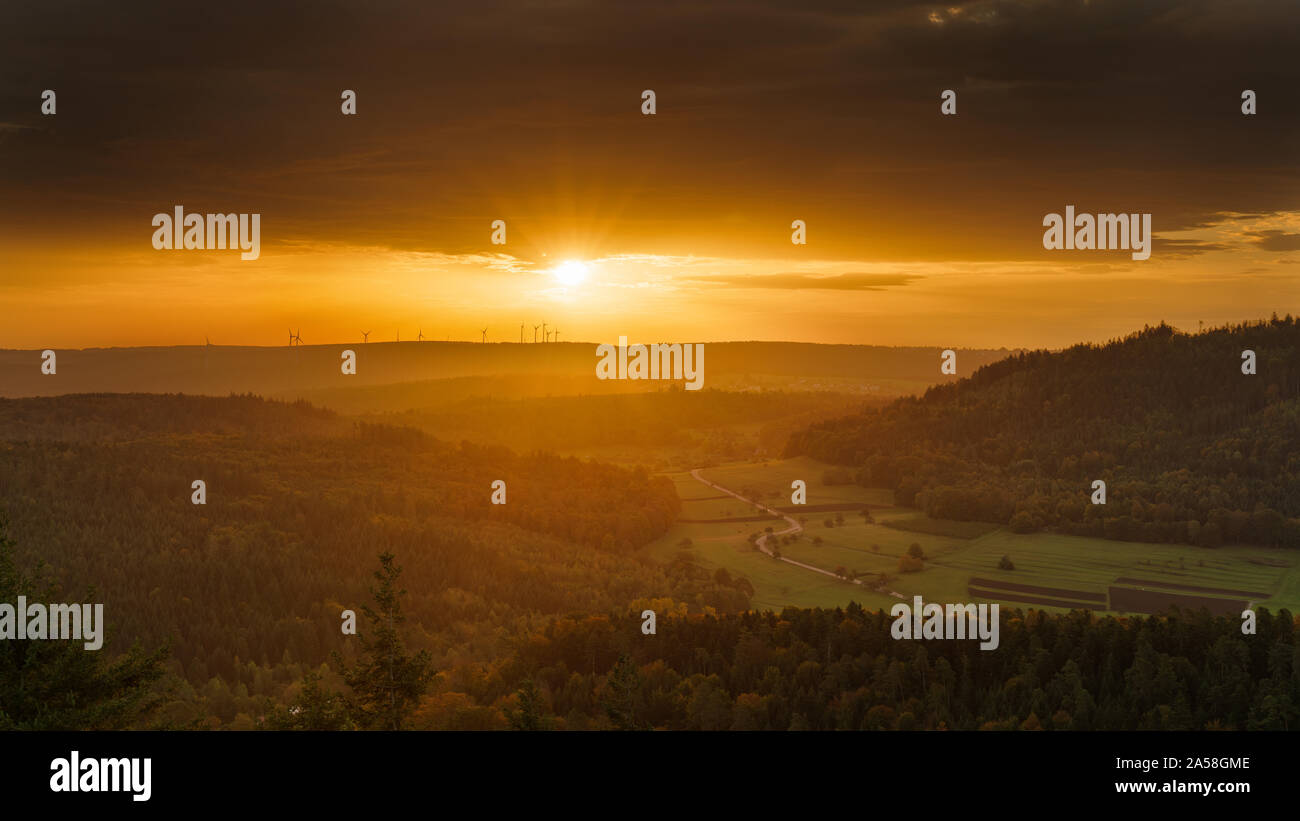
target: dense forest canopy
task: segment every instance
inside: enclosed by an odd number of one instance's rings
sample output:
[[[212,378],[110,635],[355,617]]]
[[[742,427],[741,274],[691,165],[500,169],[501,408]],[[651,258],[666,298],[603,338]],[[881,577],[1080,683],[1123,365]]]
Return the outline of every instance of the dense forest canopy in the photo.
[[[150,648],[172,641],[172,667],[195,689],[188,696],[229,723],[259,695],[274,696],[341,647],[340,611],[361,606],[376,555],[395,552],[406,568],[413,646],[434,651],[438,664],[449,664],[449,656],[492,658],[508,636],[547,616],[573,612],[622,612],[642,601],[659,600],[666,610],[744,609],[752,592],[743,580],[722,581],[685,561],[662,565],[644,560],[637,548],[666,532],[680,505],[670,482],[639,470],[540,453],[520,455],[502,448],[446,444],[409,428],[359,424],[303,403],[291,405],[245,396],[77,395],[0,401],[0,492],[21,567],[44,560],[66,590],[95,589],[115,630],[104,652],[119,652],[137,639]],[[490,505],[491,482],[506,481],[506,505]],[[191,482],[206,481],[207,504],[193,505]]]
[[[1036,611],[1002,611],[1000,650],[986,653],[973,641],[896,641],[889,636],[890,616],[851,605],[842,609],[801,609],[714,617],[693,615],[667,621],[652,639],[639,636],[634,621],[595,618],[557,620],[478,686],[476,697],[487,704],[513,688],[522,693],[531,681],[539,693],[531,699],[543,723],[570,728],[646,728],[722,730],[865,729],[1168,729],[1292,729],[1300,722],[1300,650],[1292,614],[1260,612],[1256,635],[1241,635],[1240,620],[1199,613],[1160,617],[1100,618],[1083,610],[1055,616]]]
[[[1033,351],[985,366],[966,378],[855,416],[817,423],[791,437],[786,455],[802,454],[855,468],[859,484],[894,488],[900,504],[914,504],[935,517],[1005,523],[1021,533],[1050,527],[1067,533],[1136,541],[1173,542],[1217,546],[1226,542],[1300,547],[1300,324],[1290,316],[1190,335],[1162,324],[1102,346],[1080,345],[1059,352]],[[1092,481],[1107,482],[1106,505],[1091,505]],[[1243,351],[1254,351],[1257,373],[1243,374]]]

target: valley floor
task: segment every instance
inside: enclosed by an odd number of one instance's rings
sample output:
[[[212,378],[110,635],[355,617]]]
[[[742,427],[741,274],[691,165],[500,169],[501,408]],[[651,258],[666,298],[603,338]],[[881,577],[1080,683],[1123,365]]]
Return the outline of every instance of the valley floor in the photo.
[[[678,522],[649,548],[658,559],[670,560],[684,550],[705,567],[724,567],[749,579],[756,591],[752,602],[757,609],[842,606],[855,601],[870,609],[887,608],[899,600],[889,593],[939,602],[996,601],[1006,606],[1063,611],[1082,608],[1119,613],[1156,611],[1172,604],[1237,614],[1247,606],[1300,611],[1300,560],[1285,551],[1245,545],[1213,549],[1184,545],[1137,543],[1045,533],[1016,534],[996,524],[934,520],[914,509],[894,505],[891,491],[850,485],[824,485],[822,479],[829,465],[805,458],[736,463],[670,474],[684,505]],[[900,573],[899,562],[913,543],[920,546],[926,557],[921,571]],[[807,483],[806,505],[791,505],[792,484],[797,479]],[[998,569],[1004,555],[1015,565],[1012,571]],[[859,513],[864,508],[871,510],[872,523]]]

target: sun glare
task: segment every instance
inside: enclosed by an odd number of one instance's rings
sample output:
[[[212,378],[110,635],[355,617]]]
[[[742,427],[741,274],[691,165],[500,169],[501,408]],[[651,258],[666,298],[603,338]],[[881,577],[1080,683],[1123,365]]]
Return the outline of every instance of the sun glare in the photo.
[[[586,280],[588,275],[588,266],[580,260],[566,260],[554,269],[555,276],[559,283],[565,286],[575,286]]]

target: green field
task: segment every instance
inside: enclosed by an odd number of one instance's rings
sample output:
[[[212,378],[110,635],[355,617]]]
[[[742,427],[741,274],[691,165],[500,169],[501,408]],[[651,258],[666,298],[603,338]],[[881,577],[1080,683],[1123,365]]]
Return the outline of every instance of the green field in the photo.
[[[1283,551],[1243,546],[1212,549],[1181,545],[1135,543],[1043,533],[1020,535],[994,525],[929,519],[914,509],[893,507],[891,491],[850,485],[822,486],[822,476],[828,465],[804,458],[723,465],[702,470],[704,478],[737,492],[756,490],[765,504],[775,507],[790,506],[791,483],[798,478],[807,483],[807,505],[852,504],[855,508],[842,511],[843,525],[833,524],[837,512],[811,511],[790,514],[803,523],[804,531],[793,543],[774,542],[783,556],[830,571],[842,566],[863,576],[888,573],[888,590],[937,602],[971,602],[967,587],[971,577],[1104,594],[1121,577],[1191,586],[1265,592],[1268,597],[1252,601],[1252,605],[1300,612],[1300,557]],[[899,599],[772,559],[751,546],[746,537],[769,526],[778,531],[788,527],[784,520],[771,518],[764,521],[711,523],[679,522],[649,548],[653,556],[666,561],[677,555],[682,539],[691,539],[690,553],[705,567],[722,567],[748,578],[755,588],[754,606],[766,610],[788,606],[842,606],[854,600],[868,607],[888,607]],[[737,518],[761,515],[738,499],[702,499],[721,494],[684,473],[670,474],[683,500],[681,519]],[[925,570],[900,574],[898,561],[915,542],[926,553]],[[867,524],[857,511],[859,506],[870,505],[876,523]],[[1004,554],[1015,564],[1014,572],[997,569]],[[975,598],[1020,607],[1032,606],[1008,600]]]
[[[1194,546],[1127,542],[1049,534],[1018,535],[1001,529],[970,542],[966,549],[942,561],[947,566],[975,576],[1020,583],[1102,592],[1119,576],[1185,585],[1269,592],[1270,597],[1252,602],[1274,610],[1286,607],[1294,612],[1300,604],[1300,562],[1279,551],[1256,547],[1199,548]],[[1004,554],[1010,557],[1017,570],[1010,572],[998,571],[998,561]],[[1251,560],[1284,561],[1293,565],[1287,568],[1255,564]]]
[[[747,577],[755,589],[754,606],[760,609],[780,609],[786,606],[813,607],[835,607],[855,600],[872,607],[886,607],[893,601],[891,597],[865,590],[858,586],[822,576],[775,560],[758,551],[746,540],[749,534],[762,531],[768,525],[780,530],[787,526],[783,520],[773,519],[766,522],[747,522],[723,524],[678,523],[663,537],[649,546],[651,556],[668,562],[682,549],[678,545],[686,537],[694,543],[690,551],[701,565],[709,568],[726,567],[729,571]],[[734,516],[757,515],[752,508],[731,497],[725,500],[683,502],[682,518],[693,519],[717,518],[726,510]],[[670,475],[683,499],[720,494],[695,480],[687,473]]]

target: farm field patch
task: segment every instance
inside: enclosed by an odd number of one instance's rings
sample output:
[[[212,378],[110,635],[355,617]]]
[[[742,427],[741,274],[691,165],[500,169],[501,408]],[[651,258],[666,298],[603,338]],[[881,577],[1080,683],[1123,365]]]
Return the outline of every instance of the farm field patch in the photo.
[[[798,520],[805,530],[797,535],[770,538],[770,543],[782,556],[832,572],[842,569],[874,587],[885,573],[885,590],[941,602],[983,601],[1060,610],[1079,608],[1133,612],[1168,601],[1186,607],[1204,597],[1214,609],[1249,605],[1300,611],[1300,567],[1281,551],[1239,546],[1212,549],[1183,545],[1124,542],[1047,533],[1019,534],[989,523],[935,520],[914,509],[894,506],[889,490],[848,485],[820,485],[828,465],[805,458],[727,464],[702,469],[703,477],[739,493],[756,492],[762,503]],[[868,607],[889,607],[899,599],[771,559],[754,549],[747,536],[788,527],[783,519],[765,516],[740,500],[718,493],[684,472],[670,475],[684,501],[680,521],[650,548],[656,558],[671,559],[686,538],[702,564],[745,575],[755,587],[754,607],[778,609],[784,605],[835,606],[857,601]],[[925,556],[922,571],[901,573],[899,560],[915,544]],[[790,506],[790,484],[796,479],[807,481],[808,505]],[[869,506],[874,521],[866,522],[858,511]],[[1015,568],[1009,571],[998,567],[1005,555]],[[1111,600],[1113,587],[1123,590],[1118,604]]]

